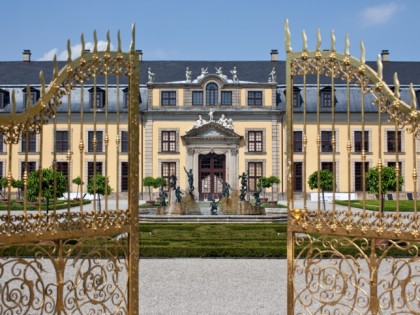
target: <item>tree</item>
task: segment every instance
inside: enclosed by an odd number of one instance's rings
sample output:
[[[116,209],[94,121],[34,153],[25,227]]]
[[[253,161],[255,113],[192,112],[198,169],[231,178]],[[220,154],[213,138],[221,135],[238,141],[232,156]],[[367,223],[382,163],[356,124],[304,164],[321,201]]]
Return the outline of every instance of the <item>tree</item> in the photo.
[[[379,187],[379,167],[375,167],[370,169],[366,174],[366,190],[372,193],[378,194],[382,193],[382,200],[385,200],[384,195],[389,191],[397,191],[397,179],[396,172],[394,167],[382,167],[381,186],[381,193]],[[404,178],[401,176],[399,176],[399,184],[400,190],[404,183]],[[381,207],[381,212],[385,211],[384,210],[384,202],[382,202]]]
[[[51,167],[42,170],[41,189],[41,195],[46,201],[46,205],[47,215],[49,210],[49,200],[53,198],[58,198],[63,197],[63,193],[67,191],[67,180],[65,176],[60,172],[56,171],[56,179],[55,183],[56,189],[56,194],[54,197],[54,172]],[[39,194],[39,171],[34,171],[29,174],[27,188],[27,198],[32,201],[37,201]]]
[[[166,179],[161,177],[157,177],[156,179],[155,177],[155,185],[153,187],[155,188],[164,187],[168,184],[167,183]]]
[[[94,195],[95,193],[98,194],[99,208],[99,213],[101,210],[101,202],[100,195],[105,195],[105,194],[109,195],[110,194],[112,189],[111,188],[108,183],[110,181],[105,176],[97,174],[96,176],[97,177],[91,177],[88,184],[88,193]],[[95,186],[95,178],[96,178],[96,187],[93,186]],[[94,188],[95,188],[96,188],[96,192],[95,192]]]
[[[148,176],[143,179],[143,185],[146,187],[148,187],[149,195],[149,200],[152,200],[151,195],[151,187],[155,187],[156,185],[156,181],[153,177],[149,176]]]
[[[333,187],[333,175],[331,171],[327,170],[320,170],[314,172],[309,176],[308,183],[310,189],[321,189],[322,193],[323,205],[325,211],[326,208],[325,204],[324,191],[332,191]],[[318,173],[320,177],[320,187],[318,187]]]
[[[260,176],[258,183],[258,187],[264,188],[264,197],[266,197],[266,190],[267,188],[271,188],[274,184],[276,184],[280,183],[280,179],[278,177],[274,176],[266,177],[262,176],[261,178]],[[272,192],[272,200],[273,198],[273,190]]]
[[[13,178],[12,183],[12,187],[17,188],[18,192],[17,199],[20,199],[21,195],[21,191],[22,191],[24,187],[23,180],[14,180]]]
[[[73,179],[72,182],[73,183],[77,185],[77,191],[76,198],[78,198],[78,196],[80,185],[84,184],[83,183],[83,182],[80,177],[77,177]]]

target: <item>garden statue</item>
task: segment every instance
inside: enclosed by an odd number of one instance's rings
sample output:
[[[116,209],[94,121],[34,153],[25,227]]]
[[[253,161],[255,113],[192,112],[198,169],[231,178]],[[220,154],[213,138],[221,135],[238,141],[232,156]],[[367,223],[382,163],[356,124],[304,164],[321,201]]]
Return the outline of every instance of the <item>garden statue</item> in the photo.
[[[254,192],[253,197],[254,195],[255,201],[255,206],[260,206],[261,203],[260,196],[259,196],[262,190],[261,186],[260,189]]]
[[[240,196],[240,200],[243,201],[245,200],[247,189],[247,184],[248,176],[246,172],[243,172],[241,176],[238,177],[241,178],[241,188],[240,192],[241,192]]]
[[[218,207],[218,202],[217,202],[214,200],[213,200],[210,205],[211,209],[211,214],[213,215],[217,215]]]
[[[161,206],[165,206],[167,205],[166,200],[168,196],[167,192],[164,191],[164,187],[162,186],[160,186],[159,195],[160,200],[160,204]]]
[[[184,169],[188,177],[189,188],[189,192],[191,195],[194,190],[193,181],[194,181],[193,177],[193,173],[191,168],[188,172],[184,166]]]
[[[180,196],[184,193],[182,193],[179,186],[177,186],[175,190],[176,201],[179,203],[181,203],[182,196]]]
[[[176,189],[176,186],[177,178],[173,173],[170,177],[170,188],[174,190]]]
[[[231,188],[230,184],[226,182],[224,184],[223,181],[221,178],[219,180],[222,185],[223,183],[223,196],[224,198],[228,198],[230,196],[230,192]]]
[[[189,68],[188,66],[186,69],[186,82],[189,83],[191,82],[191,78],[192,72]]]

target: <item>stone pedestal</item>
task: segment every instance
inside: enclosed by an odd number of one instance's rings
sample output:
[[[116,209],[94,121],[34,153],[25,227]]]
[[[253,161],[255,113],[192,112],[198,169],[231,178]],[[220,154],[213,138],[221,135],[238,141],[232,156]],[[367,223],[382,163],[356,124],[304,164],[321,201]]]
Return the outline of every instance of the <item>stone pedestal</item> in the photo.
[[[183,215],[184,214],[189,215],[201,215],[200,207],[199,206],[196,202],[193,195],[188,193],[182,198],[181,203],[182,207],[184,211]]]

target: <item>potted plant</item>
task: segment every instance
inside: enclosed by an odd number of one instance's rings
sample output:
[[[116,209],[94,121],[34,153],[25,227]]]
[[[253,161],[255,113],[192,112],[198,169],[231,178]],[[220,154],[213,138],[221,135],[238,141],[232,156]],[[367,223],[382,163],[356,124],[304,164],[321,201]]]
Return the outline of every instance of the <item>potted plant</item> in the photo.
[[[156,180],[152,176],[148,176],[143,179],[143,186],[148,187],[149,195],[149,200],[145,202],[148,204],[153,206],[154,202],[152,199],[151,194],[151,187],[157,188],[159,186],[156,186]]]
[[[76,201],[80,201],[80,198],[78,198],[79,191],[80,187],[80,185],[84,184],[80,177],[79,176],[75,178],[72,180],[72,184],[73,183],[77,185],[76,197],[73,199]]]
[[[261,202],[265,203],[269,200],[268,199],[266,196],[266,190],[267,188],[271,188],[274,185],[272,184],[276,184],[280,183],[280,181],[278,177],[274,176],[267,177],[261,176],[263,177],[260,177],[258,184],[259,187],[264,188],[264,198],[261,198]],[[274,199],[273,196],[273,190],[272,193],[272,200]]]
[[[99,207],[99,212],[101,212],[101,202],[100,195],[105,196],[105,194],[109,195],[111,193],[112,189],[108,184],[109,180],[105,176],[97,174],[96,177],[97,178],[93,177],[92,176],[88,184],[88,193],[92,195],[96,193],[98,195]],[[96,179],[96,183],[94,182]]]

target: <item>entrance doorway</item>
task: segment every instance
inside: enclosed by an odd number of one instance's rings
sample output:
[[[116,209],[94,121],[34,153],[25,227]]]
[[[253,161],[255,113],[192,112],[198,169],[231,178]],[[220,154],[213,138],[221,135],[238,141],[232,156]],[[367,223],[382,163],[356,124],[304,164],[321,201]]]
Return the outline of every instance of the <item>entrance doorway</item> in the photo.
[[[219,155],[211,153],[206,155],[199,155],[199,200],[209,200],[220,199],[222,195],[223,188],[223,184],[225,180],[225,163],[226,159],[225,154]]]

